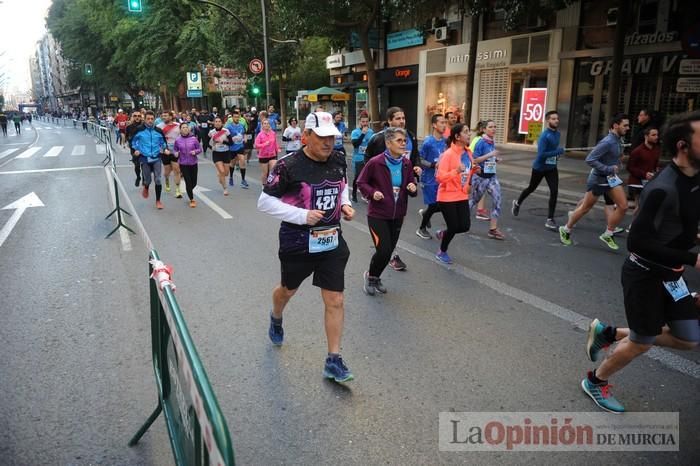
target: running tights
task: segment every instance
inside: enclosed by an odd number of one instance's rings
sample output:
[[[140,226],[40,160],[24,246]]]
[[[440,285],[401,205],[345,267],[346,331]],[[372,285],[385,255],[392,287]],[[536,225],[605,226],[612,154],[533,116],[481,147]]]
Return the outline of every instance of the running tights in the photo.
[[[371,236],[375,246],[376,250],[371,259],[369,270],[369,275],[373,277],[380,277],[383,271],[388,264],[398,241],[403,221],[403,218],[389,220],[373,218],[368,216],[368,224]]]
[[[434,203],[428,205],[422,216],[422,220],[420,225],[420,229],[426,228],[431,219],[432,215],[440,211],[440,207],[439,203]]]
[[[353,198],[357,198],[357,179],[359,175],[364,167],[365,164],[364,161],[360,161],[362,162],[354,162],[353,166],[354,170],[354,175],[352,189],[352,194]]]
[[[546,171],[540,171],[533,169],[531,174],[531,178],[528,187],[521,193],[517,202],[521,206],[524,201],[540,184],[543,178],[545,179],[550,191],[548,210],[548,219],[554,218],[555,209],[558,195],[558,170],[556,168]]]
[[[194,200],[193,189],[197,186],[198,164],[190,165],[182,165],[181,163],[180,167],[181,173],[185,181],[186,189],[187,194],[190,200]]]
[[[447,252],[450,243],[456,234],[468,232],[470,228],[470,221],[469,200],[448,202],[439,202],[439,209],[442,213],[448,229],[444,230],[440,248],[442,252]]]

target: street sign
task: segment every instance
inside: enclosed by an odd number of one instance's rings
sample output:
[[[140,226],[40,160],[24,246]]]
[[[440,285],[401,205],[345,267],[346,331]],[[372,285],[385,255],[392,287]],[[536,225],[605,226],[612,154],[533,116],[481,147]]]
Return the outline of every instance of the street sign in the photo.
[[[528,126],[530,122],[544,122],[544,118],[546,111],[546,104],[547,88],[524,88],[522,92],[519,125],[519,134],[528,134]]]
[[[187,97],[202,97],[203,95],[201,77],[201,72],[186,72],[187,88]]]
[[[262,61],[257,58],[253,58],[249,63],[249,70],[254,74],[258,74],[262,73],[264,69],[264,65]]]

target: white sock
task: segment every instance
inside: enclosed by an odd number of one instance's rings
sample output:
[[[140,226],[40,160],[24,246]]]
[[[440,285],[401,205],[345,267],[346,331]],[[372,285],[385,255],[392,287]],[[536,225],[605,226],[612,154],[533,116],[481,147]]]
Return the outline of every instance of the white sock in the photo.
[[[570,229],[568,226],[569,225],[565,225],[561,228],[567,233],[570,233],[571,230]]]
[[[606,230],[604,234],[606,236],[613,236],[614,232],[611,230],[607,228],[606,229]]]

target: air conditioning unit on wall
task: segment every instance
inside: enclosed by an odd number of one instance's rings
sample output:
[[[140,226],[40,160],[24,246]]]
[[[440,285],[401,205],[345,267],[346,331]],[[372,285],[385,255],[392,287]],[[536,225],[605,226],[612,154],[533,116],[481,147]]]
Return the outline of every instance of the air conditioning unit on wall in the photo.
[[[441,42],[445,42],[449,41],[449,37],[448,28],[444,26],[435,29],[435,37],[437,41]]]

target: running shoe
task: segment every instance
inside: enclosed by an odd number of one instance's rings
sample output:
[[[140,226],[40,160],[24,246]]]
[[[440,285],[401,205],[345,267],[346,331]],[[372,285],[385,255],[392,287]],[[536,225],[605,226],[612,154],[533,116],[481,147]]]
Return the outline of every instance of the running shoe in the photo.
[[[370,277],[368,273],[368,271],[365,271],[363,275],[363,290],[366,294],[370,296],[374,296],[376,292],[376,289],[374,285],[375,283],[374,277]]]
[[[444,230],[437,230],[436,234],[436,238],[440,241],[441,241],[444,235]]]
[[[134,186],[135,185],[137,188],[140,184],[141,180],[140,176],[136,178]]]
[[[180,190],[179,187],[176,187],[175,193],[175,197],[179,199],[180,198],[182,198],[182,195]]]
[[[628,230],[622,227],[618,226],[613,230],[613,236],[618,235],[622,233],[627,232]]]
[[[241,183],[241,188],[246,189],[250,188],[249,187],[249,185],[246,180],[242,180]]]
[[[161,201],[156,201],[156,207],[157,209],[161,210],[165,207],[164,206]]]
[[[453,262],[449,255],[447,253],[440,250],[436,253],[435,258],[440,262],[444,264],[452,264]]]
[[[558,226],[555,220],[550,218],[546,220],[545,225],[546,228],[552,230],[558,230]]]
[[[390,261],[389,263],[390,267],[396,271],[405,271],[407,268],[406,264],[402,261],[398,255],[394,255]]]
[[[234,186],[234,182],[232,177],[230,177],[228,183],[229,186]]]
[[[373,285],[376,291],[380,293],[384,294],[388,293],[386,288],[383,284],[381,280],[381,278],[377,277],[376,278],[372,278],[373,282]]]
[[[587,377],[582,380],[581,385],[582,388],[585,393],[590,396],[597,405],[604,410],[616,414],[620,414],[625,412],[624,406],[609,392],[612,386],[606,382],[602,384],[593,384]]]
[[[195,200],[191,200],[189,203],[189,207],[193,208],[197,207],[195,206],[197,205]]]
[[[490,229],[487,236],[490,238],[498,240],[504,240],[505,238],[504,234],[497,229],[497,228],[495,229]]]
[[[418,213],[420,218],[420,222],[422,225],[423,218],[424,212],[425,214],[425,209],[422,209],[422,208],[418,210]],[[426,228],[432,228],[431,222],[429,220],[426,224]]]
[[[142,197],[146,199],[149,197],[149,187],[146,185],[144,185],[142,189]]]
[[[599,236],[599,239],[605,243],[610,249],[614,250],[618,250],[620,248],[619,247],[616,243],[612,235],[608,235],[604,233]]]
[[[268,332],[268,335],[272,343],[277,346],[281,346],[283,342],[284,336],[284,332],[282,324],[282,319],[276,319],[270,313],[270,324]]]
[[[166,192],[170,192],[171,189],[170,186],[169,178],[166,178],[165,181],[165,190]]]
[[[568,246],[572,245],[572,241],[570,236],[570,232],[568,232],[564,230],[565,226],[560,226],[558,230],[559,230],[560,239],[561,243]]]
[[[420,229],[416,230],[416,235],[423,239],[432,239],[432,236],[429,231],[425,228],[418,228]]]
[[[223,193],[224,196],[228,196],[229,194],[228,190],[224,188]]]
[[[356,195],[352,195],[351,198],[352,202],[357,203],[358,201],[358,199]]]
[[[517,217],[519,214],[520,205],[517,202],[517,200],[513,200],[512,203],[512,207],[511,209],[512,215]]]
[[[592,362],[594,362],[598,360],[600,356],[600,351],[610,346],[610,344],[602,333],[606,326],[596,318],[590,323],[586,345],[586,351],[587,355]]]
[[[344,362],[340,355],[334,355],[326,358],[323,374],[325,378],[334,380],[336,382],[341,383],[350,381],[354,379],[354,376]]]
[[[490,221],[490,217],[487,210],[485,209],[477,209],[476,218],[476,219],[486,221]]]

